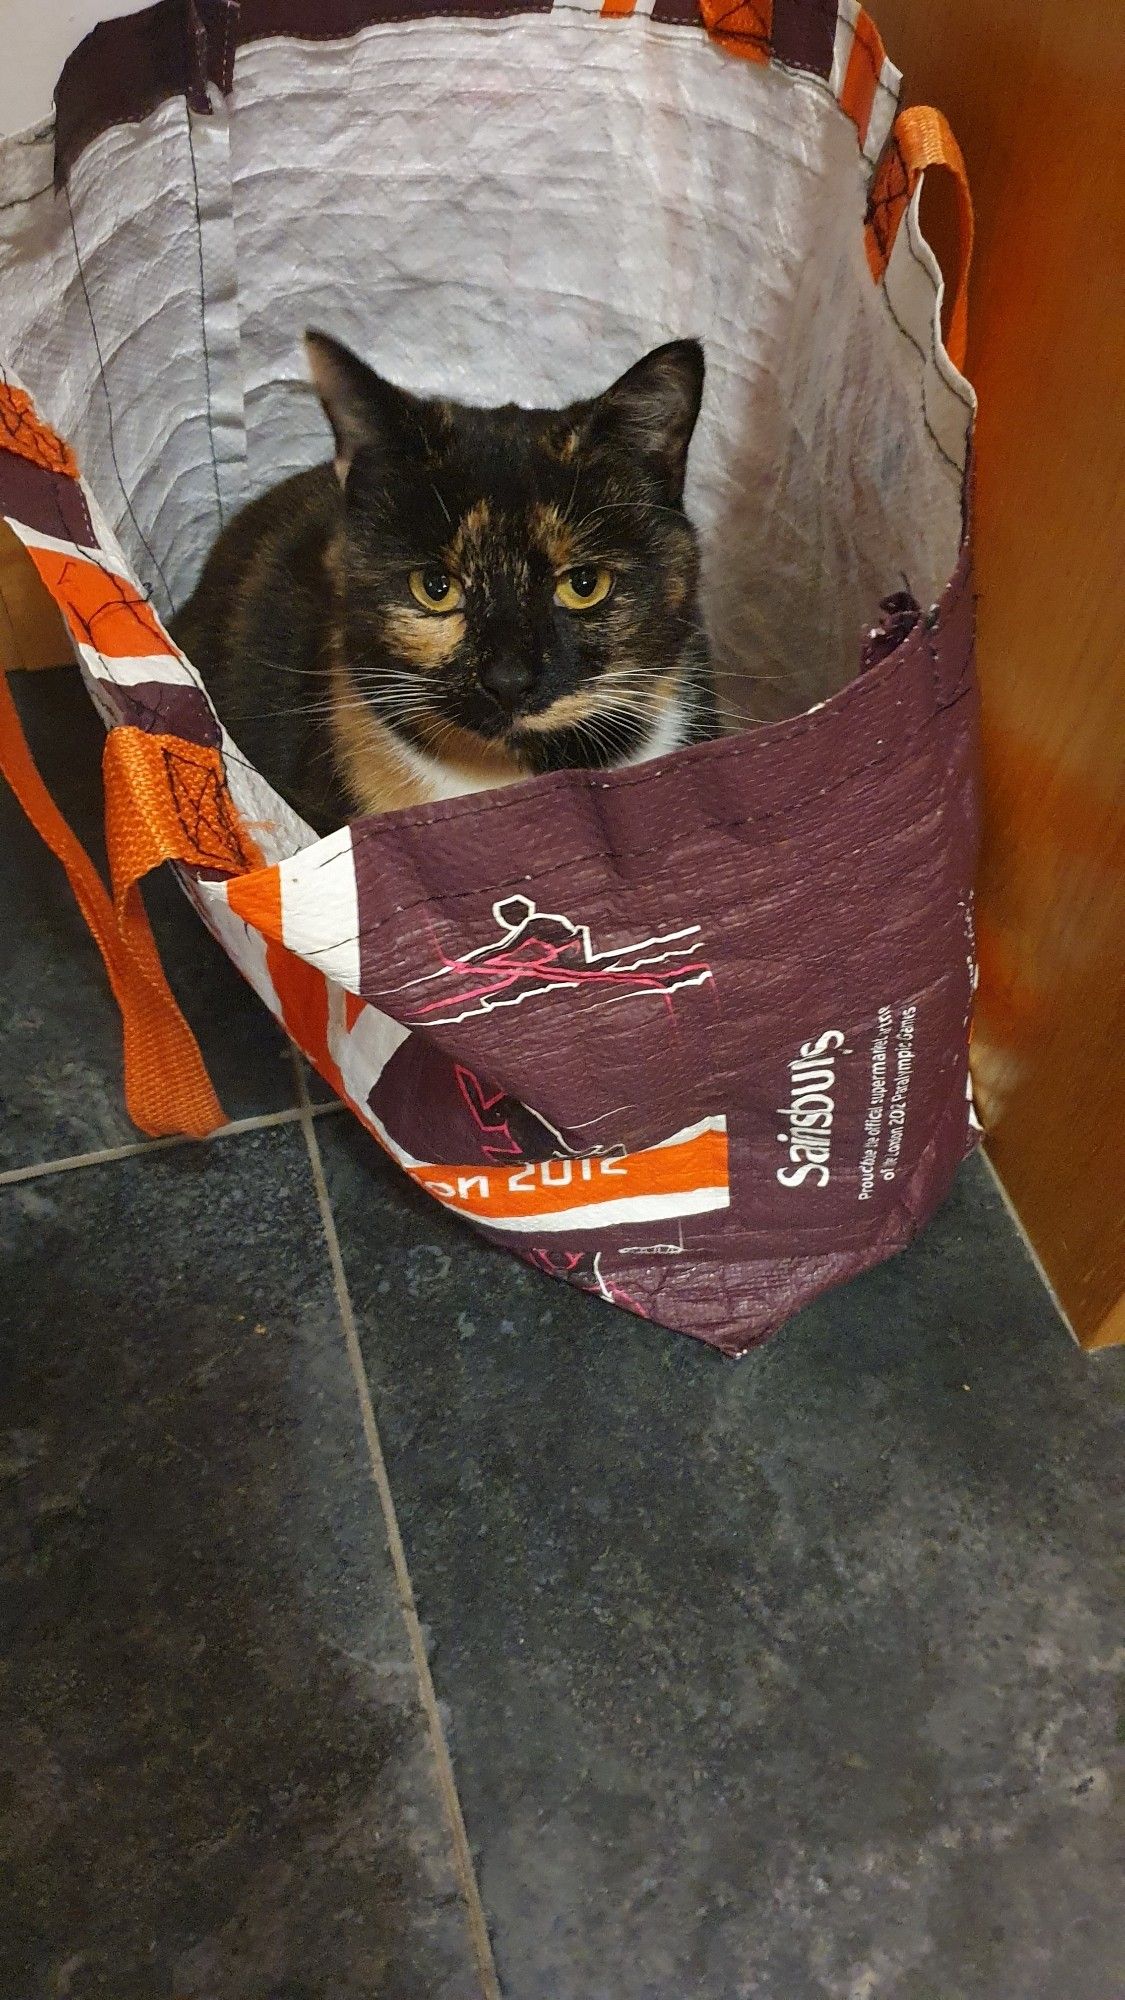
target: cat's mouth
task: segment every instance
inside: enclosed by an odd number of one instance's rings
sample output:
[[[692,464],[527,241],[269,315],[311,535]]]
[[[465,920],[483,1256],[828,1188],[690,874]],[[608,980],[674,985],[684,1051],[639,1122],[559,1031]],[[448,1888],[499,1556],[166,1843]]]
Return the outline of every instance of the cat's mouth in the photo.
[[[423,720],[420,716],[405,725],[405,733],[415,738],[419,747],[435,752],[448,738],[450,728],[495,754],[504,753],[537,766],[544,756],[550,757],[560,739],[577,742],[593,731],[613,747],[627,747],[644,728],[647,718],[638,708],[636,715],[626,715],[619,703],[608,714],[605,701],[595,686],[558,695],[539,708],[506,707],[484,692],[467,693]]]
[[[510,769],[513,760],[525,762],[533,737],[518,738],[514,726],[518,718],[504,714],[492,705],[463,699],[449,702],[410,716],[385,716],[392,729],[422,754],[447,761],[472,763],[477,759],[498,770]]]
[[[452,704],[445,713],[433,715],[433,730],[438,732],[449,724],[474,736],[494,750],[506,749],[513,754],[527,753],[549,737],[575,724],[580,718],[573,696],[560,696],[540,710],[504,707],[486,695],[478,699],[472,696]],[[595,705],[583,706],[583,716],[594,717]]]

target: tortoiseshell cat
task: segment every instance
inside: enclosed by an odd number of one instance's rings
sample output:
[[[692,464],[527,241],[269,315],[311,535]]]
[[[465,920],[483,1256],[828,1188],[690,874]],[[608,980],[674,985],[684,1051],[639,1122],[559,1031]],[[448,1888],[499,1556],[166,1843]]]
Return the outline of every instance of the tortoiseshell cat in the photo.
[[[674,341],[649,353],[603,394],[561,410],[479,409],[412,395],[383,380],[336,341],[314,331],[305,336],[312,374],[336,439],[336,461],[285,480],[246,508],[220,538],[174,630],[247,757],[319,832],[354,816],[447,798],[567,767],[611,767],[640,761],[715,733],[707,649],[697,602],[698,566],[694,532],[681,507],[686,461],[702,393],[704,361],[697,341]]]

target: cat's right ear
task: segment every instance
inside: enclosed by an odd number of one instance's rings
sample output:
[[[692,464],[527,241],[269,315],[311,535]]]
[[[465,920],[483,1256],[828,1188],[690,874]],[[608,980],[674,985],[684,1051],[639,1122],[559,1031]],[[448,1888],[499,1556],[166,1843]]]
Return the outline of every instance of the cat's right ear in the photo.
[[[312,380],[330,423],[336,443],[335,470],[343,487],[358,450],[372,446],[383,451],[400,450],[405,445],[418,400],[379,376],[344,345],[315,328],[307,330],[304,337]]]
[[[683,493],[688,449],[700,409],[705,369],[702,345],[691,338],[668,342],[646,355],[589,405],[588,422],[592,436],[609,441],[617,450],[640,458],[657,474],[669,502],[679,504]]]

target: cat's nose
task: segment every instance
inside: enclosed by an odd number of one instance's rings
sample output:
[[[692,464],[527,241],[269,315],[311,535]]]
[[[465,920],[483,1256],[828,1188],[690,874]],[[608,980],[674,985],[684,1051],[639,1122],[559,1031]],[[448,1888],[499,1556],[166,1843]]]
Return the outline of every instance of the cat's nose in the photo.
[[[536,676],[533,664],[524,654],[506,650],[494,653],[480,664],[477,676],[482,687],[503,706],[513,709],[534,685]]]

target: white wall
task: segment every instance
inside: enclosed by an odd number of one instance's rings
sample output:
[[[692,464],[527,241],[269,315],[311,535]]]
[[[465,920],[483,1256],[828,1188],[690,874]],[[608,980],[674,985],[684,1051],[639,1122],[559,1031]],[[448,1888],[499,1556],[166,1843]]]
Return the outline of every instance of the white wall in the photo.
[[[0,0],[0,134],[7,135],[38,123],[51,114],[54,88],[65,59],[98,21],[140,11],[150,0]]]

